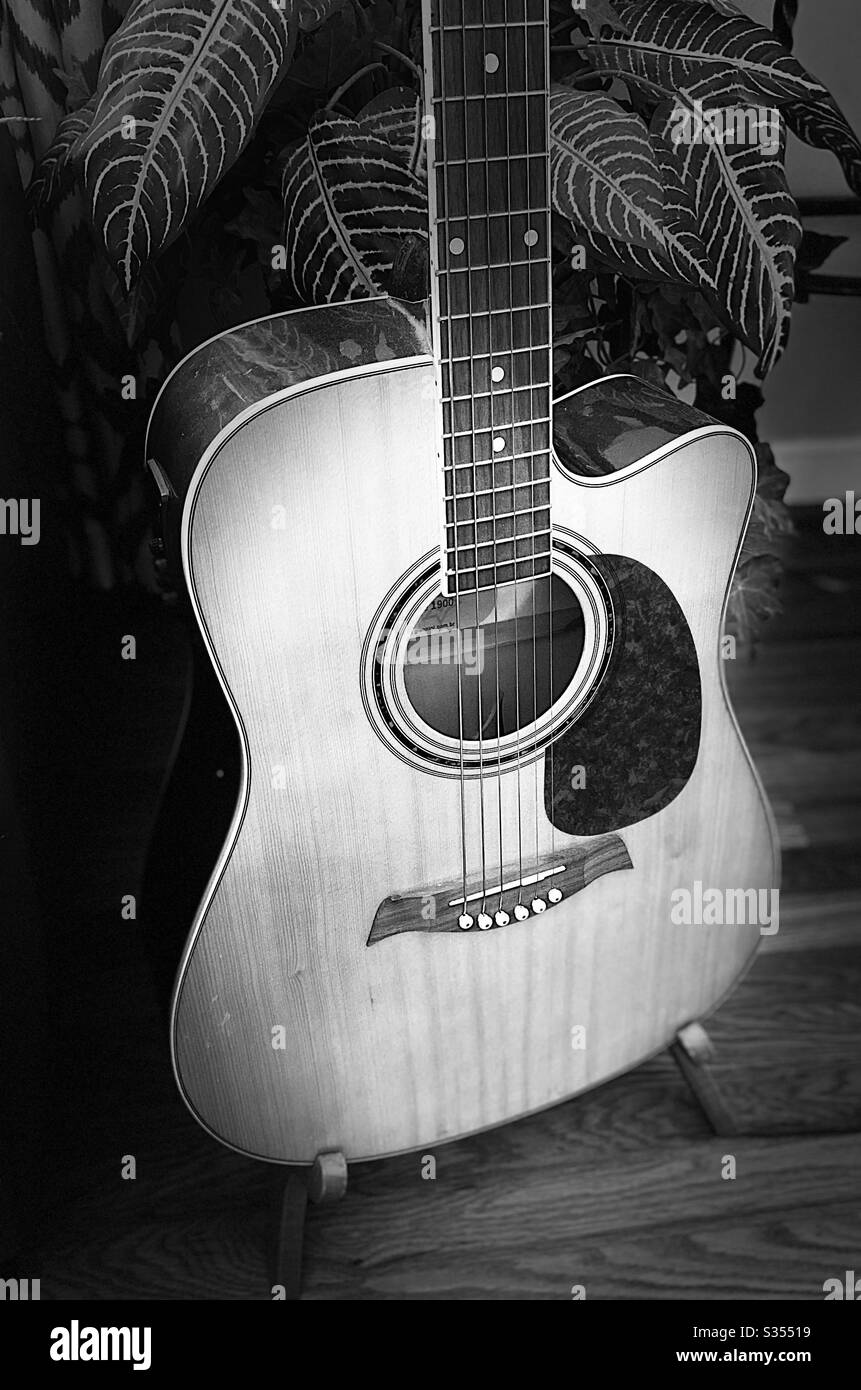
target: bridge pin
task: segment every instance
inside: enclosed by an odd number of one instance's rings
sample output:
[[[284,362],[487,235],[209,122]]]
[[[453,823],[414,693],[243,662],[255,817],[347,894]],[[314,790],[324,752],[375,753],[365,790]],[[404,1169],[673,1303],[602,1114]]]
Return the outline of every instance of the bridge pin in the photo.
[[[458,917],[458,924],[461,930],[468,930],[474,925],[474,920],[472,916],[465,913]]]
[[[563,892],[557,888],[553,888],[548,891],[548,899],[551,904],[557,904],[563,899]]]
[[[494,920],[498,926],[503,926],[509,924],[510,920],[509,914],[505,910],[501,909],[494,914]]]
[[[529,909],[525,904],[518,903],[514,909],[514,915],[517,921],[523,921],[527,919],[529,915]]]
[[[493,924],[493,919],[487,913],[481,912],[478,917],[478,925],[481,930],[488,930]]]
[[[536,913],[543,913],[546,909],[546,902],[541,898],[536,897],[536,898],[532,900],[531,905],[532,910]]]

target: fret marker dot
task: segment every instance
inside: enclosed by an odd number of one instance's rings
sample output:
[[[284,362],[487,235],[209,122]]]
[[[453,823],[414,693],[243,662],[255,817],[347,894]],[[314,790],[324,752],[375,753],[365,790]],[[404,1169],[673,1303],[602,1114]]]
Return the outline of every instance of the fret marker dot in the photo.
[[[495,73],[499,68],[499,59],[497,55],[493,53],[488,53],[485,57],[485,70],[489,73]]]
[[[505,371],[501,366],[497,366],[492,369],[491,375],[493,382],[499,382],[503,380],[505,376]]]
[[[451,238],[449,245],[449,250],[455,255],[461,255],[465,248],[464,240],[458,237]]]
[[[505,442],[504,437],[498,436],[493,439],[493,448],[494,452],[501,452],[505,447]]]
[[[533,247],[537,244],[539,239],[538,234],[534,229],[529,229],[524,235],[523,240],[527,247]]]

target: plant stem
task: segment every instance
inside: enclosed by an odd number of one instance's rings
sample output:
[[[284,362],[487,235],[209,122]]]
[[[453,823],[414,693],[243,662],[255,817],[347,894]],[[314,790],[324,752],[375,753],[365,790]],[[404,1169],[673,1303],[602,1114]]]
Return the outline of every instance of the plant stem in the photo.
[[[397,59],[413,73],[417,80],[422,81],[422,73],[419,67],[406,55],[395,48],[380,40],[374,41],[374,48],[380,51],[384,52]]]
[[[386,71],[385,66],[382,62],[375,62],[366,65],[353,74],[338,88],[326,104],[325,110],[330,111],[346,92],[362,77],[376,70]]]

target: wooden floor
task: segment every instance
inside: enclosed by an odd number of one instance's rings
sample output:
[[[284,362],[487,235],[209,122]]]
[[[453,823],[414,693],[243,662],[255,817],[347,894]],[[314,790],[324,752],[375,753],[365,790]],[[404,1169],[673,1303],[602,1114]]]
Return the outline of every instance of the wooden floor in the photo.
[[[779,935],[766,939],[748,977],[708,1025],[718,1052],[713,1074],[739,1134],[717,1138],[669,1055],[548,1113],[436,1150],[436,1178],[422,1179],[422,1154],[354,1168],[343,1203],[309,1209],[303,1297],[315,1299],[565,1299],[581,1284],[588,1299],[822,1298],[824,1280],[861,1267],[861,720],[861,564],[856,539],[826,538],[814,523],[789,545],[784,615],[772,623],[753,659],[741,651],[729,672],[737,713],[777,812],[786,859]],[[185,653],[178,625],[147,605],[131,614],[110,604],[93,609],[81,629],[81,671],[103,670],[104,678],[81,687],[80,758],[65,769],[67,800],[91,803],[85,826],[71,825],[61,850],[75,897],[50,946],[54,1035],[52,1135],[62,1157],[46,1194],[42,1231],[26,1268],[42,1279],[42,1298],[267,1299],[272,1281],[266,1257],[281,1180],[279,1170],[239,1158],[205,1136],[187,1114],[172,1086],[163,1022],[148,972],[143,923],[122,921],[118,904],[139,882],[143,849],[182,691],[174,674]],[[135,670],[105,657],[129,630],[139,638]],[[137,1163],[134,1181],[120,1176],[127,1155]],[[724,1179],[729,1154],[735,1159],[735,1180]]]

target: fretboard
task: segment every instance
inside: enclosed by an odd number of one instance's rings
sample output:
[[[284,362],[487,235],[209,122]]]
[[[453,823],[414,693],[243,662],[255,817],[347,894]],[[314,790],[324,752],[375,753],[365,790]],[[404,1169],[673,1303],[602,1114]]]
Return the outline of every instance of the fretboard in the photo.
[[[430,177],[434,327],[442,396],[441,445],[445,495],[446,587],[450,593],[489,588],[550,571],[550,418],[551,342],[549,231],[547,0],[425,0],[426,80],[433,120]]]

